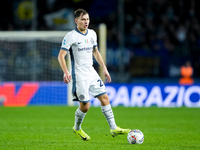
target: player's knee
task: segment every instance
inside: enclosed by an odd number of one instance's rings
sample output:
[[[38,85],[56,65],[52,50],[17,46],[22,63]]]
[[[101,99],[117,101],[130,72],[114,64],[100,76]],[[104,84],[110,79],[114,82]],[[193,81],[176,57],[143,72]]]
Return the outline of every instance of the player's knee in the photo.
[[[98,98],[100,101],[102,106],[105,106],[110,104],[110,102],[107,94],[105,94],[98,97]]]
[[[85,113],[89,110],[89,107],[90,105],[86,103],[87,104],[81,103],[80,106],[80,110]]]
[[[87,107],[80,107],[80,110],[85,113],[89,110],[89,109],[88,105]]]

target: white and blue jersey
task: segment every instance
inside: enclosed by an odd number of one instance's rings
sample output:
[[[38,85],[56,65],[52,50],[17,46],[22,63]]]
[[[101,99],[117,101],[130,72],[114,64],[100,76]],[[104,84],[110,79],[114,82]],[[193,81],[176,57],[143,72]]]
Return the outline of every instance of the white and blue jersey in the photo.
[[[97,74],[94,68],[93,67],[93,56],[92,54],[93,48],[97,46],[97,36],[94,30],[88,29],[86,34],[81,33],[77,28],[67,33],[62,42],[62,43],[61,49],[63,50],[70,51],[71,61],[71,68],[72,80],[76,82],[77,81],[81,81],[86,80],[90,78],[95,74]]]
[[[70,32],[69,31],[65,37],[64,37],[61,48],[63,50],[70,51],[71,61],[71,71],[72,79],[73,83],[72,86],[73,101],[79,101],[85,103],[89,102],[90,98],[89,93],[94,97],[97,97],[106,93],[105,85],[104,84],[95,70],[93,66],[93,48],[97,46],[97,38],[96,34],[93,30],[89,29],[88,29],[86,34],[81,33],[78,29],[75,29]]]

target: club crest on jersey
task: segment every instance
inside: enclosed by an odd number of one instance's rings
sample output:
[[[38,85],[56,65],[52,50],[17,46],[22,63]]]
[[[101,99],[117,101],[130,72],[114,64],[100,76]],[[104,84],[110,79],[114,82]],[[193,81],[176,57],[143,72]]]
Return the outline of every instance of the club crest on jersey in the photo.
[[[84,95],[80,95],[79,98],[80,100],[84,100],[85,96]]]
[[[94,44],[94,41],[92,37],[90,40],[91,44]]]

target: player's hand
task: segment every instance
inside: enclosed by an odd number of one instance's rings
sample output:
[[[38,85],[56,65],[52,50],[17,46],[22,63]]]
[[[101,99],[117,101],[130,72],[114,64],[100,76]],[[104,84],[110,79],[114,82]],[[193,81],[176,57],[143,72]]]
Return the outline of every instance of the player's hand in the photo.
[[[103,73],[106,78],[106,80],[109,84],[111,82],[111,78],[109,73],[106,67],[103,67]]]
[[[71,83],[71,74],[69,73],[64,73],[63,77],[63,81],[68,84],[70,81]]]

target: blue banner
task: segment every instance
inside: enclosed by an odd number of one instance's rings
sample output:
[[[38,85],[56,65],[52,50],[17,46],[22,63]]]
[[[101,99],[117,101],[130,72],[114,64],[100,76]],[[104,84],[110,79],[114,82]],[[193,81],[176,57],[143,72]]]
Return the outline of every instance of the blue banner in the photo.
[[[200,85],[194,84],[196,85],[186,86],[181,86],[178,84],[109,84],[106,86],[108,95],[111,102],[112,106],[120,106],[118,105],[129,107],[148,107],[152,106],[163,107],[179,107],[183,106],[190,107],[200,107]],[[97,99],[92,98],[91,104],[95,106],[99,106],[100,104]]]
[[[178,84],[152,84],[154,83],[148,84],[119,84],[107,84],[106,87],[108,96],[113,107],[117,106],[134,107],[148,107],[152,106],[163,107],[183,107],[181,106],[190,107],[200,107],[200,84],[195,84],[188,86],[182,86]],[[5,106],[16,106],[39,105],[67,105],[70,100],[68,100],[67,89],[67,85],[63,82],[2,82],[0,85],[0,103]],[[96,98],[91,98],[91,106],[100,106],[100,101]],[[78,103],[73,103],[76,105]]]

